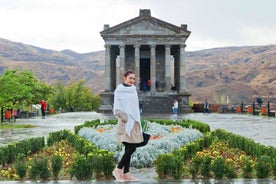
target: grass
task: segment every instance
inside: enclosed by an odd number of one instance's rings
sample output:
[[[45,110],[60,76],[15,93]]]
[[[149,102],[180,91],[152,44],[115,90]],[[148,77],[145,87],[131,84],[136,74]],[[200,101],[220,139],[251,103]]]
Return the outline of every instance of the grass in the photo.
[[[10,129],[25,128],[33,128],[38,127],[34,125],[22,124],[12,124],[4,123],[0,123],[0,129],[5,129],[3,130]]]

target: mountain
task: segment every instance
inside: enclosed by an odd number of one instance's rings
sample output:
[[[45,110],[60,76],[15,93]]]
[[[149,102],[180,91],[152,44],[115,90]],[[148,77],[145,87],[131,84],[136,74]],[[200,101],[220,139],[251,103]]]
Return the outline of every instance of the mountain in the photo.
[[[71,80],[73,81],[84,80],[87,86],[91,87],[94,93],[100,92],[100,89],[103,89],[104,77],[104,66],[103,51],[90,53],[80,54],[69,50],[57,51],[45,49],[21,43],[15,42],[0,38],[0,74],[3,73],[6,68],[13,69],[18,68],[25,69],[29,69],[35,72],[36,77],[40,80],[46,83],[50,84],[54,84],[59,80],[63,81],[67,83]]]
[[[193,96],[192,99],[202,101],[207,98],[216,103],[225,102],[228,96],[230,102],[237,103],[251,103],[256,100],[256,97],[260,97],[274,102],[276,103],[276,96],[275,92],[276,88],[276,77],[275,73],[276,67],[276,45],[268,45],[264,46],[232,47],[210,49],[193,52],[187,52],[187,87]]]
[[[229,47],[221,48],[216,48],[198,51],[186,52],[186,82],[188,92],[192,94],[190,99],[194,102],[201,102],[208,98],[211,103],[226,103],[226,102],[238,104],[242,102],[247,103],[252,103],[257,97],[261,97],[265,100],[269,100],[276,103],[276,77],[275,73],[276,67],[276,45],[266,45],[264,46]],[[71,50],[55,51],[21,43],[15,42],[0,38],[0,75],[7,68],[12,69],[16,68],[27,69],[34,71],[37,78],[42,81],[49,84],[54,84],[60,80],[66,83],[71,80],[75,81],[84,80],[86,85],[92,89],[94,93],[100,93],[104,88],[104,51],[93,52],[81,54]]]

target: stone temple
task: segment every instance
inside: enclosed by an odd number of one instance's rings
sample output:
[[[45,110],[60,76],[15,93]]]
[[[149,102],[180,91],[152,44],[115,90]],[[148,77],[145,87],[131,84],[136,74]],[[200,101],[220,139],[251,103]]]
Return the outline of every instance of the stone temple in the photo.
[[[136,85],[140,101],[143,106],[143,113],[172,113],[172,108],[173,100],[177,99],[179,103],[179,108],[178,113],[190,112],[192,108],[188,107],[190,94],[187,91],[185,81],[185,43],[191,32],[187,30],[187,25],[183,24],[179,27],[151,16],[150,10],[146,9],[141,9],[138,17],[134,18],[112,27],[108,25],[104,25],[104,30],[100,33],[105,42],[105,91],[100,94],[102,98],[102,103],[98,112],[107,113],[112,113],[113,97],[113,93],[117,85],[122,82],[122,76],[125,70],[134,70],[136,75]]]

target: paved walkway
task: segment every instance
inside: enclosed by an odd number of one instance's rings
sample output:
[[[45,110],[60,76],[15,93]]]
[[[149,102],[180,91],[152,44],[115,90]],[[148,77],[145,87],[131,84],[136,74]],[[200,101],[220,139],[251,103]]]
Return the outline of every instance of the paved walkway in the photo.
[[[174,119],[178,120],[183,119],[191,119],[200,121],[209,124],[212,130],[220,128],[228,131],[237,134],[253,139],[255,141],[265,145],[276,146],[276,118],[271,118],[260,116],[233,114],[215,114],[205,115],[201,113],[192,113],[176,116],[171,115],[173,114],[160,114],[142,115],[142,118]],[[112,115],[109,115],[92,112],[77,112],[73,113],[67,113],[48,116],[44,120],[39,117],[28,119],[18,119],[16,123],[19,124],[31,124],[39,126],[35,128],[25,129],[0,130],[0,146],[6,145],[12,142],[39,136],[46,136],[51,132],[66,129],[73,131],[75,126],[82,124],[86,121],[97,119],[106,120],[116,118]],[[262,184],[266,183],[275,183],[271,180],[248,180],[238,179],[236,180],[220,180],[219,182],[216,180],[197,181],[189,180],[183,180],[179,183],[196,183],[200,184],[206,183],[210,184],[217,183],[235,183],[239,184],[250,183]],[[143,178],[142,182],[138,183],[176,183],[172,182],[164,181],[160,182],[156,180],[156,174],[153,169],[134,169],[133,171],[135,176],[139,178]],[[74,184],[77,183],[85,184],[92,183],[113,183],[113,181],[73,181],[58,181],[58,183]],[[4,182],[11,184],[22,184],[17,181],[15,182]],[[29,181],[30,182],[22,182],[23,183],[37,183]],[[45,182],[49,184],[57,182],[55,182]]]

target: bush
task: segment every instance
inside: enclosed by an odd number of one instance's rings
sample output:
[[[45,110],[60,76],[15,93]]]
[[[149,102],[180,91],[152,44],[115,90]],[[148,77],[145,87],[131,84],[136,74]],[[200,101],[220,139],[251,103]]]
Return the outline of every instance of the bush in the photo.
[[[195,178],[198,173],[199,173],[200,169],[202,166],[203,158],[199,156],[198,157],[197,155],[192,158],[192,163],[190,168],[189,169],[190,172],[193,178]]]
[[[262,156],[258,158],[256,165],[256,174],[258,178],[267,178],[270,174],[271,171],[270,158],[269,156]]]
[[[99,179],[104,173],[105,178],[112,178],[112,172],[115,166],[113,159],[114,155],[114,153],[109,152],[105,150],[99,150],[97,153],[93,154],[92,153],[88,154],[89,160],[91,160],[93,170],[95,174],[96,179]]]
[[[27,170],[27,166],[24,160],[25,155],[23,154],[18,154],[17,158],[16,159],[16,163],[15,161],[14,167],[16,171],[16,174],[20,177],[18,178],[23,179],[26,175]]]
[[[226,160],[225,165],[225,176],[228,178],[237,178],[237,173],[234,166],[234,163],[230,162],[227,162]]]
[[[91,179],[93,173],[92,164],[91,160],[87,159],[84,155],[78,155],[76,159],[70,172],[71,177],[75,176],[78,180],[87,180]]]
[[[211,160],[212,160],[210,156],[204,156],[203,159],[202,163],[202,167],[201,172],[202,176],[209,178],[211,175]]]
[[[157,172],[160,179],[164,179],[166,177],[172,177],[175,179],[181,179],[182,176],[184,171],[183,172],[183,167],[182,163],[178,157],[176,157],[171,154],[162,154],[164,155],[159,155],[155,161],[154,162],[154,163],[156,167],[156,172]]]
[[[274,158],[272,162],[272,173],[275,178],[276,175],[276,158]]]
[[[51,160],[51,162],[52,172],[55,179],[58,179],[58,175],[60,171],[62,168],[62,160],[63,162],[62,156],[58,155],[54,155]]]
[[[44,157],[39,157],[41,158],[36,157],[35,156],[31,165],[30,173],[30,177],[32,180],[36,180],[37,178],[38,177],[43,180],[47,180],[50,176],[50,172],[48,168],[47,159]]]
[[[211,168],[214,173],[215,177],[219,179],[223,178],[224,172],[225,162],[223,158],[222,157],[218,157],[216,158],[215,159],[213,163],[212,162]]]
[[[248,158],[245,156],[243,157],[242,158],[242,176],[245,178],[252,178],[253,176],[253,161]]]

